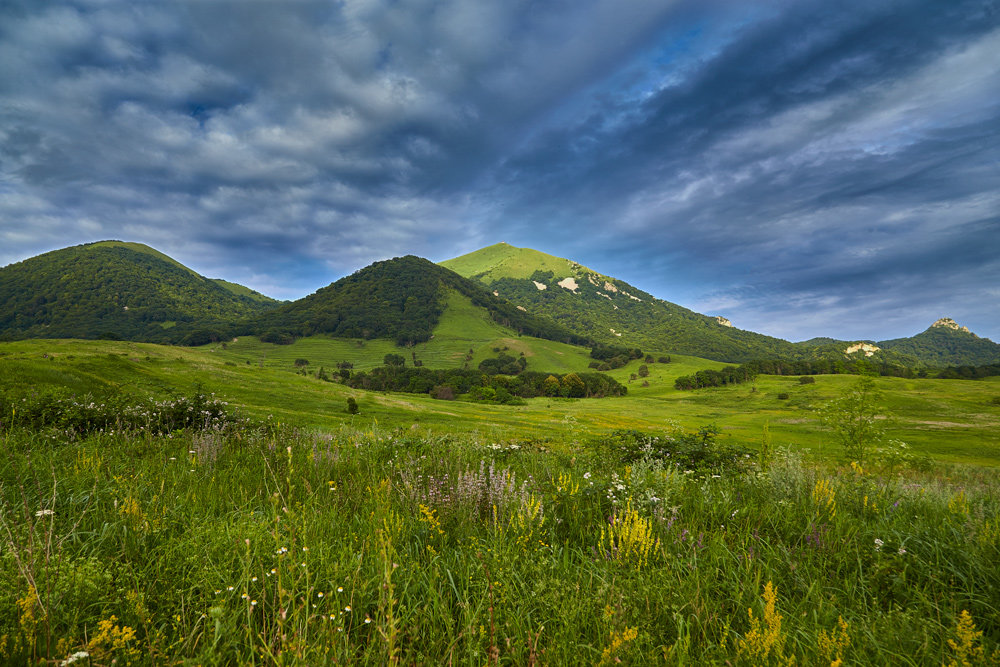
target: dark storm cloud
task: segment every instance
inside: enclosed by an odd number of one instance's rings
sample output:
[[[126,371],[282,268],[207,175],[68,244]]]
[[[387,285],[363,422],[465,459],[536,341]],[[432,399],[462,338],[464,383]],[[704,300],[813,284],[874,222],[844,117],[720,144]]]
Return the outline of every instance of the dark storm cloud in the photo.
[[[997,331],[996,302],[981,290],[957,287],[995,284],[1000,276],[992,251],[1000,245],[996,216],[1000,125],[1000,78],[993,54],[1000,47],[994,3],[885,3],[853,6],[801,4],[716,37],[715,53],[633,105],[614,97],[580,124],[552,130],[508,163],[497,185],[507,196],[505,214],[521,219],[525,229],[552,220],[592,229],[575,256],[590,261],[584,246],[598,238],[604,255],[591,261],[635,268],[616,271],[648,286],[651,273],[664,297],[679,293],[705,308],[721,307],[742,326],[792,336],[810,329],[787,322],[776,328],[769,314],[801,300],[820,306],[839,303],[843,313],[832,319],[842,336],[877,335],[870,323],[885,321],[884,307],[908,310],[892,333],[912,333],[930,322],[927,314],[947,307],[977,321],[987,333]],[[699,299],[695,285],[741,285]],[[895,294],[932,275],[940,279],[932,286]]]
[[[0,7],[0,264],[73,243],[116,237],[146,242],[209,275],[235,280],[280,298],[294,298],[377,259],[412,252],[438,260],[503,240],[573,258],[682,304],[727,315],[741,326],[794,338],[815,335],[882,337],[912,333],[945,313],[983,334],[999,337],[998,283],[998,174],[1000,21],[995,2],[785,3],[592,1],[407,1],[130,3],[123,0],[6,3]]]

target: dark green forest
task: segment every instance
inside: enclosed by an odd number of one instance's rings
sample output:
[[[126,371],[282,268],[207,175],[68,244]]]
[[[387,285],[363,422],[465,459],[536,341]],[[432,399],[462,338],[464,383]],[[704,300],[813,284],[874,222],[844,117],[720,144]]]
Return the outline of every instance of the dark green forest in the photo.
[[[191,342],[191,337],[206,338],[224,334],[234,320],[274,307],[277,302],[247,290],[244,295],[215,281],[207,279],[174,262],[162,258],[154,251],[144,252],[122,245],[100,243],[82,245],[46,253],[0,269],[0,337],[7,340],[30,338],[105,338],[167,343]]]
[[[938,368],[950,366],[978,366],[998,363],[1000,346],[989,339],[979,337],[974,334],[941,326],[933,326],[912,337],[882,341],[878,343],[879,347],[891,352],[916,358],[925,365]]]
[[[502,403],[511,402],[507,397],[528,398],[542,396],[579,398],[597,398],[609,396],[624,396],[628,389],[609,376],[601,373],[578,373],[558,374],[530,371],[525,371],[515,375],[488,374],[481,371],[458,369],[434,370],[421,367],[383,366],[367,372],[353,372],[347,382],[349,386],[367,390],[418,393],[427,393],[439,398],[453,398],[458,395],[469,394],[473,397]]]

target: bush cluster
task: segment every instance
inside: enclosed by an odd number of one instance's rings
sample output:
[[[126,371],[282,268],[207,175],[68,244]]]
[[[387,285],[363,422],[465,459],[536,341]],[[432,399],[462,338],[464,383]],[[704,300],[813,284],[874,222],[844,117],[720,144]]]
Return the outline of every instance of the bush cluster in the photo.
[[[188,428],[196,430],[224,428],[239,423],[239,419],[224,402],[199,392],[166,400],[137,399],[124,395],[116,395],[100,398],[88,394],[78,397],[63,390],[23,392],[0,392],[0,426],[36,429],[54,428],[69,434],[82,435],[103,431],[142,431],[155,434],[162,434]]]
[[[708,425],[692,432],[685,432],[678,429],[668,433],[652,433],[632,429],[618,430],[594,440],[591,445],[596,451],[601,452],[608,458],[611,465],[632,464],[642,461],[660,463],[684,471],[699,473],[744,473],[751,470],[756,459],[747,448],[717,442],[720,430],[714,425]]]

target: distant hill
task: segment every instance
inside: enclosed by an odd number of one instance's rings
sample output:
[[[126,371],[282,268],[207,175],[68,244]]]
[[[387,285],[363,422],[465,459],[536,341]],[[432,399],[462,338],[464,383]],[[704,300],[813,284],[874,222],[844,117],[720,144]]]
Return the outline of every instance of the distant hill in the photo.
[[[427,341],[447,305],[449,293],[454,292],[470,299],[475,307],[485,310],[493,321],[525,335],[575,344],[586,344],[592,339],[585,333],[575,333],[545,317],[522,311],[513,304],[492,294],[481,285],[422,258],[410,255],[373,264],[304,298],[279,307],[254,319],[246,328],[246,333],[253,333],[273,342],[287,342],[293,337],[321,334],[352,338],[390,338],[402,345]]]
[[[912,337],[887,340],[879,342],[878,346],[884,349],[912,356],[928,366],[940,367],[945,366],[975,366],[1000,363],[1000,345],[987,338],[981,338],[949,318],[941,318],[924,331]]]
[[[183,342],[200,329],[231,322],[276,306],[278,302],[242,286],[206,278],[162,253],[142,244],[117,241],[101,241],[57,250],[0,268],[0,336],[6,339],[39,338],[116,338],[154,342]]]
[[[741,362],[755,359],[824,360],[834,363],[865,358],[878,365],[917,366],[977,365],[1000,362],[1000,345],[978,337],[949,320],[941,320],[918,336],[887,341],[840,341],[826,336],[795,343],[736,328],[725,317],[703,315],[673,303],[659,299],[627,283],[599,273],[576,262],[530,249],[499,243],[444,262],[440,265],[479,281],[496,294],[526,308],[529,313],[547,315],[577,334],[586,333],[599,342],[639,347],[652,352],[672,352],[729,362]]]
[[[500,296],[526,308],[527,312],[547,316],[574,332],[588,335],[603,343],[638,347],[651,352],[672,352],[731,362],[777,357],[791,359],[803,357],[809,351],[787,341],[735,328],[724,318],[703,315],[656,297],[625,282],[597,272],[571,260],[501,243],[441,263],[441,265],[481,282]]]
[[[1000,363],[1000,346],[945,318],[913,337],[881,341],[843,341],[822,337],[795,343],[736,328],[725,317],[700,314],[564,258],[501,243],[437,264],[411,255],[373,264],[291,304],[278,302],[241,285],[201,275],[159,251],[139,243],[104,241],[52,251],[0,269],[0,340],[31,338],[112,338],[161,343],[201,344],[241,334],[254,334],[269,342],[288,342],[297,337],[324,334],[344,338],[383,338],[405,345],[429,340],[444,311],[460,296],[479,322],[485,317],[517,334],[578,345],[600,343],[641,349],[654,354],[674,353],[733,363],[755,360],[823,361],[834,365],[865,358],[891,373],[893,367],[977,366]],[[448,326],[461,331],[461,321]]]

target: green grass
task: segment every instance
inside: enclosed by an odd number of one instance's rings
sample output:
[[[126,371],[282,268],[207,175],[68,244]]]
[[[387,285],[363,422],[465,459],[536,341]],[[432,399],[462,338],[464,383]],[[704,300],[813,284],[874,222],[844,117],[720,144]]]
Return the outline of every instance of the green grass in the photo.
[[[346,359],[365,369],[399,349],[387,342],[313,338],[278,347],[252,339],[195,349],[108,341],[36,340],[0,344],[0,385],[6,392],[0,421],[0,664],[56,664],[83,650],[90,664],[616,664],[831,664],[959,664],[982,648],[983,665],[1000,661],[1000,487],[995,472],[1000,459],[1000,377],[981,381],[878,379],[893,436],[908,441],[915,456],[897,461],[875,456],[861,468],[848,467],[818,419],[819,408],[858,381],[852,376],[817,376],[813,385],[787,377],[761,376],[756,384],[680,392],[672,380],[718,363],[673,354],[671,364],[649,364],[648,387],[630,379],[640,361],[611,373],[631,388],[628,397],[601,399],[533,398],[520,407],[433,400],[423,395],[367,393],[295,373],[294,359],[309,358],[311,369]],[[466,327],[445,319],[418,357],[446,367],[473,348],[475,362],[498,345],[531,354],[529,365],[582,369],[589,361],[585,350],[511,335],[488,320]],[[122,403],[194,393],[213,393],[243,416],[200,431],[168,425],[155,433]],[[49,403],[50,426],[19,426],[49,388],[96,395],[95,407]],[[690,433],[711,422],[720,428],[711,468],[693,463]],[[642,459],[607,435],[615,429],[640,429],[660,438]],[[73,416],[107,411],[102,430],[86,430]],[[755,454],[767,424],[776,451],[769,463]],[[720,455],[730,446],[750,448],[734,460]],[[362,414],[347,415],[346,397],[356,397]]]
[[[691,429],[717,422],[725,440],[757,446],[767,423],[776,445],[791,447],[817,459],[834,460],[841,454],[818,419],[818,408],[856,381],[853,376],[817,376],[816,384],[802,385],[793,377],[761,376],[755,387],[743,385],[683,392],[673,389],[673,380],[702,368],[718,368],[722,364],[673,354],[671,364],[650,364],[649,387],[628,379],[639,368],[638,360],[610,374],[629,386],[629,395],[618,399],[529,399],[524,406],[496,406],[454,401],[436,401],[424,395],[369,393],[295,374],[294,359],[307,358],[313,371],[324,365],[329,373],[337,360],[353,360],[358,370],[377,366],[386,352],[400,350],[387,341],[366,341],[363,348],[353,342],[316,338],[304,339],[286,347],[241,338],[239,343],[195,349],[120,342],[55,340],[13,342],[0,345],[0,385],[11,387],[64,386],[75,392],[123,392],[164,397],[202,387],[257,417],[272,415],[282,422],[323,429],[378,423],[382,426],[427,429],[439,433],[479,434],[497,438],[539,438],[570,445],[617,428],[664,429],[675,423]],[[907,442],[915,454],[943,461],[999,465],[1000,452],[1000,377],[977,381],[878,378],[888,411],[896,418],[889,435]],[[509,348],[530,343],[529,368],[581,370],[589,360],[580,348],[512,336]],[[430,341],[442,358],[469,350],[456,331]],[[479,339],[475,364],[506,338]],[[351,416],[346,413],[346,397],[356,397],[361,415]],[[776,398],[782,391],[789,394],[788,401]],[[431,352],[423,351],[417,357],[431,359]]]
[[[82,650],[90,655],[81,664],[538,664],[783,664],[792,657],[797,664],[947,664],[980,650],[995,662],[1000,641],[1000,490],[992,471],[960,466],[858,472],[804,465],[795,454],[779,454],[770,468],[742,474],[727,468],[686,472],[661,459],[623,465],[615,451],[591,444],[565,451],[463,435],[418,436],[401,429],[309,431],[236,423],[226,428],[154,436],[147,433],[95,433],[74,438],[51,431],[0,430],[5,455],[0,462],[0,660],[8,664],[57,663]]]
[[[355,370],[368,370],[382,365],[386,354],[402,354],[410,365],[414,354],[427,368],[454,368],[462,366],[470,349],[474,353],[468,367],[475,368],[484,359],[497,356],[493,349],[506,347],[516,355],[522,352],[528,357],[529,368],[557,372],[584,371],[590,361],[588,349],[547,340],[523,336],[492,321],[485,310],[474,306],[467,297],[451,291],[446,307],[430,341],[407,348],[397,347],[394,342],[383,339],[370,340],[334,338],[327,336],[314,336],[297,339],[290,345],[263,343],[256,337],[241,337],[235,341],[208,345],[201,347],[222,359],[244,364],[286,369],[293,367],[296,359],[307,359],[311,370],[316,370],[321,366],[328,370],[345,361],[352,363]]]

